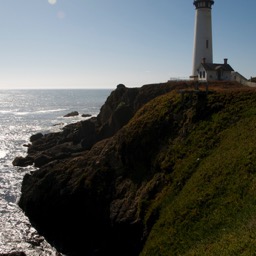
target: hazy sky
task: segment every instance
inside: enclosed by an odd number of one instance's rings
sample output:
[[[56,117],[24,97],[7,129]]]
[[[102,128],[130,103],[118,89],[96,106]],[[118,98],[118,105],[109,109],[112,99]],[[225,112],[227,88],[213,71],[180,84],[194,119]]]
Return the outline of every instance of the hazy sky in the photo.
[[[192,59],[194,24],[194,11],[193,0],[0,0],[0,89],[9,88],[115,88],[117,84],[122,83],[129,87],[139,87],[146,83],[164,82],[173,77],[188,77],[192,72]],[[216,0],[212,11],[213,21],[213,48],[214,62],[222,64],[223,58],[228,58],[232,67],[246,77],[256,76],[256,30],[256,0],[241,1],[235,0]]]

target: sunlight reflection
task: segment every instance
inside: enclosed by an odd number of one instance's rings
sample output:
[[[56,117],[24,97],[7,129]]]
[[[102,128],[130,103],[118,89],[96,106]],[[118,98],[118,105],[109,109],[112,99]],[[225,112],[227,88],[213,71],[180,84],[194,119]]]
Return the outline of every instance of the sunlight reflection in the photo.
[[[56,4],[57,0],[48,0],[49,3],[53,5]]]

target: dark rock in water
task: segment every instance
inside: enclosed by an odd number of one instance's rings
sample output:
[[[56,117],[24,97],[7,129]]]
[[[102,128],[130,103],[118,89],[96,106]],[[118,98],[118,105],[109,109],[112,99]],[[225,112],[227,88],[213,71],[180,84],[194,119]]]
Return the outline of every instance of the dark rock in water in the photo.
[[[93,115],[89,114],[82,114],[81,116],[86,118],[87,117],[91,117]]]
[[[29,156],[23,157],[19,156],[21,157],[16,157],[13,161],[12,163],[14,167],[15,166],[26,167],[33,164],[34,160],[33,158]]]
[[[38,133],[36,134],[31,136],[30,138],[30,142],[33,142],[37,140],[42,138],[43,136],[43,134],[42,133]]]
[[[54,126],[61,126],[65,124],[61,122],[62,123],[58,123],[52,125]]]
[[[77,116],[80,114],[76,111],[73,111],[65,115],[63,116],[65,117],[70,117]]]
[[[23,144],[23,147],[27,147],[27,148],[31,146],[31,144],[27,143],[29,144]]]
[[[0,256],[25,256],[27,255],[23,252],[12,252],[8,253],[0,253]]]

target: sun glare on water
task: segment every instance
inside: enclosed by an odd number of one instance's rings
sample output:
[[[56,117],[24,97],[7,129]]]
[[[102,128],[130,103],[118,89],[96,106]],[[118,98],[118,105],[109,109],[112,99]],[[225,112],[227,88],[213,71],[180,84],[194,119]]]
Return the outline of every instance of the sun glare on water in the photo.
[[[56,4],[57,0],[48,0],[49,4],[53,4],[52,5]]]

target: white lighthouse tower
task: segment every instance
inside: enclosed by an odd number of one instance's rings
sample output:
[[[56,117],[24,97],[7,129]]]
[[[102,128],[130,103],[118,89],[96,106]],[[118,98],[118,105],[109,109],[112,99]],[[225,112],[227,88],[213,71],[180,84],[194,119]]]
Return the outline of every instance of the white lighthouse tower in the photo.
[[[212,0],[195,0],[194,3],[196,9],[195,18],[194,44],[193,55],[193,63],[192,78],[198,78],[198,69],[202,61],[202,60],[207,63],[213,63],[213,56],[212,33],[212,21],[211,12],[212,6],[215,2]]]

